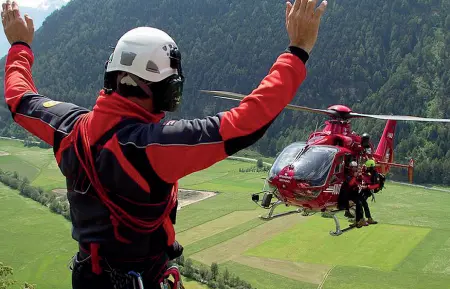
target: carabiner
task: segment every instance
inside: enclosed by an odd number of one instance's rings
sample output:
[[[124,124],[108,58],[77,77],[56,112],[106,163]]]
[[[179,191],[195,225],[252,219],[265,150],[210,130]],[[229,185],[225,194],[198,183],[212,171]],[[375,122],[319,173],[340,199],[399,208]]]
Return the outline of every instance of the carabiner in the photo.
[[[138,273],[134,271],[131,271],[127,274],[135,277],[136,277],[135,280],[137,280],[138,286],[138,288],[136,288],[134,280],[133,281],[133,286],[134,288],[132,289],[144,289],[143,281],[141,276],[140,273]]]

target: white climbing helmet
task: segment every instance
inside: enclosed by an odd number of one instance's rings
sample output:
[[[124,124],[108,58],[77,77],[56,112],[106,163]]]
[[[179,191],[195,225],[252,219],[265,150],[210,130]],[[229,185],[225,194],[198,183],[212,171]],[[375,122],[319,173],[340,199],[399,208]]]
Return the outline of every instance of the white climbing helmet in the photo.
[[[350,162],[349,166],[352,167],[357,167],[358,165],[356,161],[351,161],[353,162]]]
[[[171,62],[170,53],[173,48],[178,49],[174,40],[165,32],[155,28],[149,27],[139,27],[126,32],[119,40],[114,51],[111,55],[107,65],[106,72],[119,71],[128,72],[148,81],[153,82],[159,82],[174,74],[178,74],[177,68],[171,67]]]

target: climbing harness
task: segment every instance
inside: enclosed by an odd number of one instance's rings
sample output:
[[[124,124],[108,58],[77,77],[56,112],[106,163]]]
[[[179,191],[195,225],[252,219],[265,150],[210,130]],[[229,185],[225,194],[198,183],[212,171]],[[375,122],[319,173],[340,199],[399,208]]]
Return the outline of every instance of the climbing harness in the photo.
[[[106,273],[110,276],[112,285],[114,289],[145,289],[144,284],[141,273],[133,271],[126,273],[111,268],[108,263],[109,268],[105,268],[104,273]],[[161,289],[185,289],[178,266],[174,265],[166,270],[161,277],[158,283]],[[76,253],[70,260],[68,266],[69,270],[73,271],[76,264],[81,264],[86,262],[90,260],[91,256],[79,261]],[[168,279],[172,276],[174,280],[173,282]],[[105,260],[106,264],[108,262]]]

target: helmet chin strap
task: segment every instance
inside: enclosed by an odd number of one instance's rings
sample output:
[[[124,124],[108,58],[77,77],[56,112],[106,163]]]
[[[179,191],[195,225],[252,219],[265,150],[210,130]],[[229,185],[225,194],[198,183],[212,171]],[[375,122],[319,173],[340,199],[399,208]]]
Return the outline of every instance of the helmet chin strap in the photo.
[[[136,76],[132,74],[129,73],[128,75],[149,97],[153,97],[153,94],[149,87],[142,81]]]
[[[136,85],[140,87],[148,97],[153,98],[154,94],[153,93],[147,84],[140,80],[137,76],[130,73],[122,72],[118,75],[117,81],[123,84],[129,85],[135,87]],[[153,107],[153,111],[149,111],[152,112],[158,112],[156,111],[155,111],[155,107]],[[131,82],[135,81],[134,82],[134,83]],[[129,78],[127,79],[124,78]]]

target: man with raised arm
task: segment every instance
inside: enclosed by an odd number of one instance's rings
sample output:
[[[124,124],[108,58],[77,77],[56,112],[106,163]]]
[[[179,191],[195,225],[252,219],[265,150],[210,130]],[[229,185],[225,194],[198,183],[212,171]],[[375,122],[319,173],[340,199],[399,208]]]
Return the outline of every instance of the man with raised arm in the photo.
[[[6,36],[11,45],[5,65],[5,99],[15,122],[53,147],[56,160],[62,173],[66,177],[74,239],[79,243],[79,250],[73,260],[72,285],[74,289],[135,288],[157,289],[168,273],[177,272],[167,268],[167,262],[179,254],[180,246],[175,240],[174,227],[177,203],[177,185],[180,178],[206,168],[251,145],[261,138],[270,125],[293,98],[306,76],[305,64],[316,41],[321,18],[327,5],[326,0],[317,7],[316,0],[296,0],[294,4],[286,3],[286,27],[290,42],[288,49],[280,55],[258,87],[235,108],[202,119],[161,122],[165,112],[176,110],[182,95],[184,79],[181,63],[181,54],[176,43],[166,32],[150,27],[140,27],[127,32],[120,39],[106,65],[104,88],[100,92],[92,111],[67,102],[61,102],[39,94],[34,84],[31,70],[34,59],[32,44],[34,33],[33,21],[29,16],[21,17],[18,5],[14,2],[3,3],[2,20]]]

